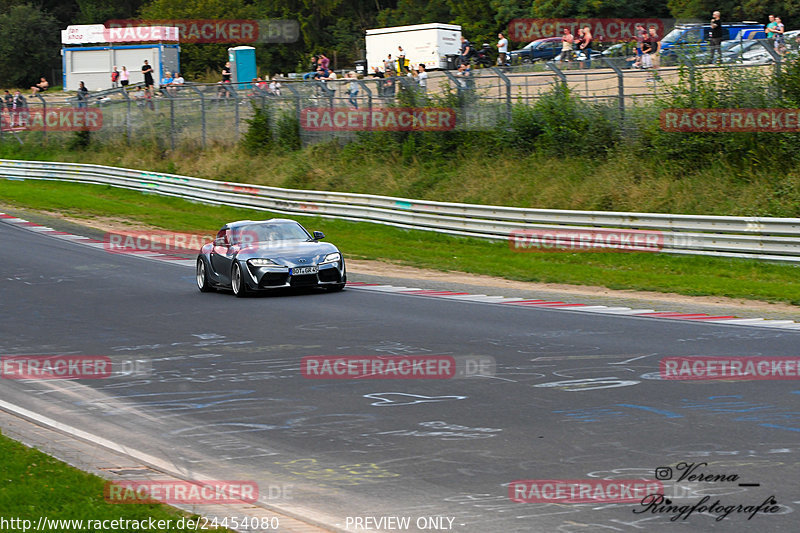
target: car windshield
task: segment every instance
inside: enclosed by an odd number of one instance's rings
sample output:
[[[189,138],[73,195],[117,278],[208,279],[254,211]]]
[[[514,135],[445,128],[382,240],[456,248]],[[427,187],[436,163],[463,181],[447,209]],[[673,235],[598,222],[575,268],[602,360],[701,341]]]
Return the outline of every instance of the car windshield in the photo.
[[[690,41],[689,34],[693,31],[695,34],[699,33],[699,29],[687,31],[685,28],[679,29],[675,28],[662,39],[662,44],[668,44],[676,42],[684,35],[683,41]]]
[[[311,240],[311,236],[298,224],[294,223],[259,223],[235,227],[232,232],[232,239],[234,244],[267,243],[276,243],[288,241],[306,241]]]

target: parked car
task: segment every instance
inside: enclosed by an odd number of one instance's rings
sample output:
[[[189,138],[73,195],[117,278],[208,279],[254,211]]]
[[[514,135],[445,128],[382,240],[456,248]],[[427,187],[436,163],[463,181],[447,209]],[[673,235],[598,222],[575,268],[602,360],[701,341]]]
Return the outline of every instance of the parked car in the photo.
[[[677,52],[692,57],[709,51],[710,41],[710,23],[704,24],[679,24],[661,40],[661,54],[662,64],[677,64]],[[763,24],[756,22],[747,21],[732,23],[723,23],[723,40],[748,40],[765,38],[766,36]]]
[[[319,287],[334,291],[343,289],[346,283],[345,261],[337,247],[332,244],[320,242],[326,235],[316,230],[311,234],[296,221],[285,219],[270,219],[262,221],[252,221],[248,220],[228,223],[221,228],[213,242],[203,246],[197,258],[196,269],[197,286],[201,292],[208,292],[218,289],[230,289],[238,298],[257,291],[294,287]]]
[[[581,62],[586,60],[585,52],[581,51],[573,51],[571,62]],[[603,56],[601,52],[596,50],[592,50],[591,57],[593,60],[598,59]],[[559,54],[553,58],[553,61],[557,62],[561,61],[562,54],[559,51]]]
[[[512,64],[523,63],[532,63],[536,61],[544,61],[551,60],[561,52],[562,42],[561,37],[553,37],[535,40],[521,49],[510,52],[510,57]]]

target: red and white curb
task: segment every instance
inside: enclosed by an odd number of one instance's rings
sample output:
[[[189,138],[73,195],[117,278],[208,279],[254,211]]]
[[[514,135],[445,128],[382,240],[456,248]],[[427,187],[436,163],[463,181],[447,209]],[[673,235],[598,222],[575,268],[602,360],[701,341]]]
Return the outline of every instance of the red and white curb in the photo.
[[[347,282],[348,287],[369,291],[400,294],[474,302],[502,304],[541,309],[560,309],[583,312],[693,321],[698,322],[737,325],[796,330],[800,330],[800,323],[790,320],[779,320],[760,318],[741,318],[729,315],[720,316],[701,313],[687,313],[658,311],[651,309],[638,309],[627,307],[620,307],[528,299],[516,297],[492,296],[462,292],[435,290],[358,282]],[[0,221],[57,238],[105,250],[105,242],[60,231],[0,212]],[[130,255],[194,267],[195,259],[154,252],[139,251],[141,252],[120,252],[125,255]]]
[[[502,304],[522,307],[544,309],[560,309],[583,312],[681,320],[710,323],[742,325],[782,329],[800,330],[800,323],[790,320],[773,320],[761,318],[741,318],[729,315],[722,316],[699,313],[665,312],[651,309],[638,309],[627,307],[616,307],[557,301],[537,300],[515,297],[493,296],[460,292],[414,288],[358,282],[349,282],[346,286],[371,291],[475,302]]]

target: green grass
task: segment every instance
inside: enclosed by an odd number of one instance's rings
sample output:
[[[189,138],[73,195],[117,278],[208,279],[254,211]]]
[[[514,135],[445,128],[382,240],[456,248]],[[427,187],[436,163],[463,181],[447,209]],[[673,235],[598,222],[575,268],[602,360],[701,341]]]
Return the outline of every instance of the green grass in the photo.
[[[194,531],[193,527],[177,529],[177,521],[187,515],[169,506],[157,504],[111,504],[104,500],[104,488],[106,481],[98,477],[73,468],[43,453],[0,435],[0,508],[0,517],[6,519],[17,518],[33,522],[30,527],[35,528],[41,516],[56,520],[114,520],[118,519],[137,520],[171,520],[171,527],[160,531]],[[52,532],[68,531],[74,528],[52,526],[39,531]],[[83,530],[128,532],[132,529],[98,528]],[[21,527],[0,527],[4,531],[21,531]]]
[[[599,286],[611,288],[671,292],[688,295],[708,295],[800,304],[800,278],[797,267],[772,263],[711,257],[686,257],[647,253],[520,253],[512,251],[506,242],[496,243],[476,239],[460,238],[429,232],[404,230],[381,225],[308,217],[294,217],[311,230],[321,230],[351,258],[378,259],[419,267],[497,276],[514,280]],[[0,180],[0,199],[7,204],[29,209],[55,211],[77,217],[109,217],[126,219],[137,225],[148,225],[181,232],[201,232],[211,235],[225,222],[242,219],[263,219],[274,215],[262,211],[197,204],[178,199],[144,194],[111,187],[54,182]]]
[[[95,142],[83,150],[67,149],[66,144],[75,137],[72,133],[57,134],[51,133],[45,146],[33,131],[23,147],[11,138],[0,143],[0,158],[62,161],[99,164],[213,179],[300,189],[331,190],[443,201],[538,208],[745,216],[800,217],[800,167],[789,163],[777,173],[772,163],[754,160],[752,167],[742,168],[728,163],[727,158],[719,154],[695,163],[665,159],[654,152],[646,157],[621,148],[599,158],[584,156],[554,157],[535,153],[521,154],[513,150],[483,153],[479,148],[445,155],[408,152],[400,145],[390,151],[355,145],[340,147],[326,144],[309,147],[297,152],[274,150],[267,155],[253,155],[238,147],[210,145],[206,150],[178,148],[174,151],[150,141],[127,145],[114,141]]]

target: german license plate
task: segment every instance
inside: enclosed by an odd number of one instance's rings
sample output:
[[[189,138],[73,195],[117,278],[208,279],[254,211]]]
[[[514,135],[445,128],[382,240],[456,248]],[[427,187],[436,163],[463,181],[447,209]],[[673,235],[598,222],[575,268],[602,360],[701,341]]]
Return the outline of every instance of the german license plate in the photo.
[[[306,267],[295,267],[291,269],[291,275],[309,275],[318,273],[318,266],[308,266]]]

